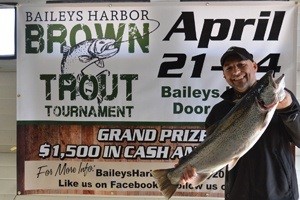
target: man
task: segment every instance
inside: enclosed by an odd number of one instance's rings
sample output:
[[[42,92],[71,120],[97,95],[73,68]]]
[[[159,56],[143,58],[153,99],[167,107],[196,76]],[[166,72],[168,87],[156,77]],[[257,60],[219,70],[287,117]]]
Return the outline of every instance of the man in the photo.
[[[274,115],[267,129],[259,140],[238,162],[234,168],[230,171],[226,170],[225,183],[225,200],[299,200],[298,188],[293,154],[290,147],[291,142],[300,148],[300,107],[295,97],[287,88],[285,91],[285,97],[278,105]],[[243,97],[256,82],[256,74],[258,67],[251,54],[246,49],[239,47],[231,47],[225,52],[221,58],[221,64],[223,67],[223,74],[226,82],[232,87],[221,95],[223,99],[220,103],[216,104],[212,109],[206,120],[206,127],[210,126],[223,118],[235,105],[234,101]],[[183,174],[181,183],[189,182],[196,174],[196,170],[189,165]]]

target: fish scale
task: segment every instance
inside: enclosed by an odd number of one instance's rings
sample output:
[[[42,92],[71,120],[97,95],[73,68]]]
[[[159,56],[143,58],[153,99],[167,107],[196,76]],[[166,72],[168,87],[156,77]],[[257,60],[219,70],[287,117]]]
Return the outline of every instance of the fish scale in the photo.
[[[168,199],[172,197],[179,185],[181,177],[187,166],[191,166],[195,168],[198,174],[194,180],[193,185],[197,185],[202,183],[211,175],[227,165],[229,170],[233,168],[237,162],[245,153],[251,149],[253,145],[257,142],[270,122],[280,99],[283,99],[284,89],[284,74],[274,81],[272,77],[274,71],[269,71],[259,80],[243,98],[237,101],[235,106],[230,111],[227,115],[216,124],[213,125],[206,131],[208,136],[204,142],[199,145],[188,155],[180,159],[179,163],[176,167],[167,169],[159,169],[151,171],[152,174],[164,196]]]

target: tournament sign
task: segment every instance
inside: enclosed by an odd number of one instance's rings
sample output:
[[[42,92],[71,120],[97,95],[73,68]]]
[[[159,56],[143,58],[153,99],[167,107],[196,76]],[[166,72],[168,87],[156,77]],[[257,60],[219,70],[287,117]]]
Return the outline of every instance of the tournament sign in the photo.
[[[79,194],[102,195],[162,196],[150,171],[156,169],[173,167],[181,157],[188,154],[206,138],[204,122],[213,105],[221,100],[220,96],[227,86],[222,77],[222,70],[219,60],[222,54],[231,46],[242,46],[252,52],[259,65],[260,76],[270,69],[274,70],[276,76],[285,72],[287,87],[295,91],[296,41],[296,29],[297,8],[293,2],[274,2],[270,5],[262,2],[216,3],[201,3],[108,3],[86,4],[21,4],[18,8],[17,109],[18,165],[17,186],[19,194]],[[178,189],[174,196],[200,196],[222,197],[224,189],[224,169],[211,176],[206,182],[196,186],[186,184]],[[250,9],[242,9],[246,6]]]

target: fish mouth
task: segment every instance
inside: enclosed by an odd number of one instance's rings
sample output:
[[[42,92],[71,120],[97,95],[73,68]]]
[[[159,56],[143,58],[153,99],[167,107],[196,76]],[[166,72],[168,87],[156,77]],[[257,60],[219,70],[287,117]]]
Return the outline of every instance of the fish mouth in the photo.
[[[104,45],[103,46],[100,51],[101,52],[107,51],[110,50],[114,50],[118,48],[115,48],[115,42],[110,42]]]
[[[277,105],[277,102],[275,101],[271,102],[273,103],[267,104],[262,100],[261,100],[256,97],[256,99],[255,99],[257,104],[261,110],[265,110],[264,111],[272,109],[273,107]]]

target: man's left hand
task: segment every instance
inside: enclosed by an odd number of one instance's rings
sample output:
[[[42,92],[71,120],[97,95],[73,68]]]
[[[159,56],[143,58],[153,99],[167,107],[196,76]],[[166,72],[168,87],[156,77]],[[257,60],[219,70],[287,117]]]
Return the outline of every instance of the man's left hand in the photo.
[[[292,100],[291,96],[289,92],[285,91],[285,96],[283,100],[279,102],[276,109],[282,109],[288,107],[290,104],[291,106]]]

